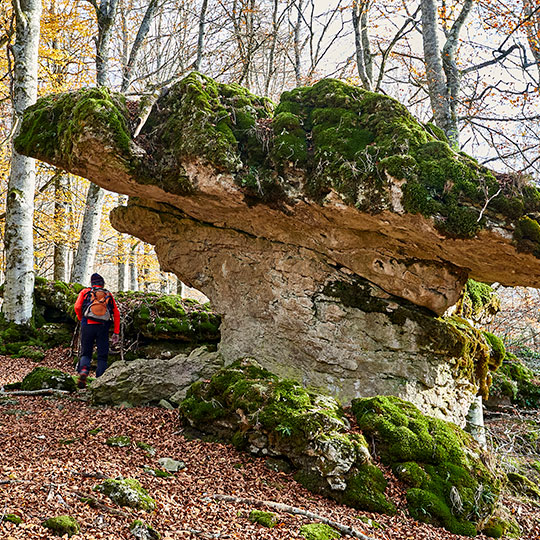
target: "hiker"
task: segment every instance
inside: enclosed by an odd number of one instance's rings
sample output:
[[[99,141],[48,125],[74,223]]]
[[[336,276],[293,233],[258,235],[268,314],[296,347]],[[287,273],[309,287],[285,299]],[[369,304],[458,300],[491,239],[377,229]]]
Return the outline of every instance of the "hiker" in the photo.
[[[120,314],[112,294],[104,288],[104,278],[95,272],[91,277],[91,286],[82,290],[79,294],[74,307],[78,319],[81,323],[81,354],[77,369],[79,375],[77,384],[80,389],[85,388],[90,368],[94,346],[94,342],[97,347],[97,362],[96,377],[100,377],[106,370],[109,350],[109,331],[112,321],[114,325],[114,332],[110,342],[114,345],[119,342],[120,322]]]

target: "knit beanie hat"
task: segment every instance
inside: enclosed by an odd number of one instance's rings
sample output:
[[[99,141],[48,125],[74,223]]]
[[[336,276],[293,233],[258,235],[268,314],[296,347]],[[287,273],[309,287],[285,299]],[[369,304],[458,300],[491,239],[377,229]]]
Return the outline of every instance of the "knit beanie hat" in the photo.
[[[100,274],[96,273],[95,273],[91,275],[90,281],[92,286],[104,286],[104,279]]]

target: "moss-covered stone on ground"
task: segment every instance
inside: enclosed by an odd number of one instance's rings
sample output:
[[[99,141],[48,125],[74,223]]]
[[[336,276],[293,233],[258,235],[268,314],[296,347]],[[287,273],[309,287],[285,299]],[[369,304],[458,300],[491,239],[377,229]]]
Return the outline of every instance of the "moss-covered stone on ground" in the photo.
[[[250,522],[256,523],[265,527],[270,528],[274,527],[277,523],[277,516],[275,513],[253,509],[250,511],[249,518]]]
[[[106,440],[106,444],[109,446],[114,447],[126,447],[131,445],[131,440],[129,436],[121,435],[120,436],[116,436],[110,437]]]
[[[286,458],[296,469],[295,478],[310,490],[327,495],[357,508],[380,512],[395,513],[395,507],[385,496],[386,481],[378,468],[370,464],[370,457],[365,439],[361,435],[349,432],[349,424],[340,405],[331,397],[309,389],[292,380],[279,378],[250,359],[238,361],[219,371],[208,381],[199,381],[191,386],[185,399],[180,405],[179,410],[182,421],[199,430],[231,441],[237,448],[247,450],[257,455],[269,454]]]
[[[526,364],[521,361],[513,354],[507,354],[505,361],[498,371],[494,374],[494,385],[491,390],[491,394],[498,397],[506,396],[510,398],[511,402],[521,407],[534,409],[539,407],[540,401],[540,379]]]
[[[80,526],[76,519],[68,515],[63,515],[51,518],[50,518],[42,523],[43,527],[50,529],[56,536],[62,536],[66,535],[70,537],[76,534],[80,531]]]
[[[72,376],[59,370],[45,367],[37,367],[24,377],[21,385],[21,389],[27,391],[38,390],[46,388],[50,388],[72,392],[76,391],[76,385]]]
[[[125,506],[136,509],[147,511],[151,511],[155,509],[156,503],[154,499],[150,497],[146,490],[142,487],[138,480],[131,478],[125,478],[123,479],[108,479],[94,487],[94,490],[107,495],[112,501],[121,506]]]
[[[416,519],[444,527],[453,533],[474,536],[484,520],[492,516],[501,488],[501,481],[498,475],[484,464],[481,458],[482,451],[471,437],[453,424],[424,415],[412,404],[395,397],[380,397],[352,400],[352,410],[363,433],[374,438],[378,452],[385,464],[391,466],[396,476],[408,486],[407,497],[409,512]]]
[[[129,527],[130,531],[136,539],[141,540],[158,540],[161,538],[161,534],[150,525],[141,520],[134,520]]]
[[[20,525],[23,521],[23,519],[19,516],[15,514],[11,514],[7,513],[9,514],[2,515],[0,521],[4,521],[12,523],[16,525]]]
[[[341,533],[327,524],[319,523],[309,523],[301,526],[299,533],[307,540],[331,540],[341,538]]]

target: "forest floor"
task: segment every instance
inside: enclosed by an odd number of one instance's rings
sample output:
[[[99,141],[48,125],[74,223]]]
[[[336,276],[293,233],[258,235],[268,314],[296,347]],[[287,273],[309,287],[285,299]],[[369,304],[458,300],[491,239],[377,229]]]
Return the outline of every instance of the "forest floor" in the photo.
[[[80,533],[70,537],[74,540],[111,539],[134,539],[128,527],[134,519],[140,519],[153,526],[167,540],[204,538],[237,539],[284,539],[303,538],[299,533],[300,526],[313,521],[301,516],[278,511],[278,525],[271,529],[249,522],[248,515],[255,505],[217,501],[211,497],[216,494],[276,502],[307,510],[354,528],[373,540],[453,540],[465,538],[413,520],[407,514],[403,489],[389,473],[388,495],[400,508],[396,517],[357,511],[311,493],[295,482],[291,475],[270,470],[263,460],[238,451],[229,445],[185,438],[175,411],[154,407],[117,408],[92,406],[88,403],[87,391],[71,396],[52,397],[18,396],[16,402],[0,405],[0,518],[7,514],[16,514],[24,520],[19,526],[0,519],[0,538],[4,540],[55,538],[41,523],[51,517],[67,514],[77,519],[81,526]],[[102,477],[136,477],[157,502],[157,509],[151,513],[116,507],[108,498],[92,490]],[[502,502],[519,522],[524,532],[521,538],[528,540],[540,539],[540,508],[506,496]],[[0,357],[0,385],[20,380],[37,365],[29,360]],[[161,456],[184,461],[187,467],[168,478],[157,478],[144,471],[144,467],[155,468]],[[42,364],[75,373],[66,351],[51,350]],[[133,443],[126,447],[110,447],[105,444],[107,437],[128,435]],[[149,444],[157,451],[153,457],[137,446],[137,441]],[[100,505],[92,507],[80,499],[85,495],[98,500]]]

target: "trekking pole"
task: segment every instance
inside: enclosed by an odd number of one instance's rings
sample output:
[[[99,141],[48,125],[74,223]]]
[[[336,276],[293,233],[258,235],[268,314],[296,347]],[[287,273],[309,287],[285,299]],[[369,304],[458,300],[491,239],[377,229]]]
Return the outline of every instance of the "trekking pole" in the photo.
[[[119,341],[120,349],[120,357],[121,361],[124,361],[124,350],[123,346],[124,330],[124,325],[123,320],[120,325],[120,337]]]

